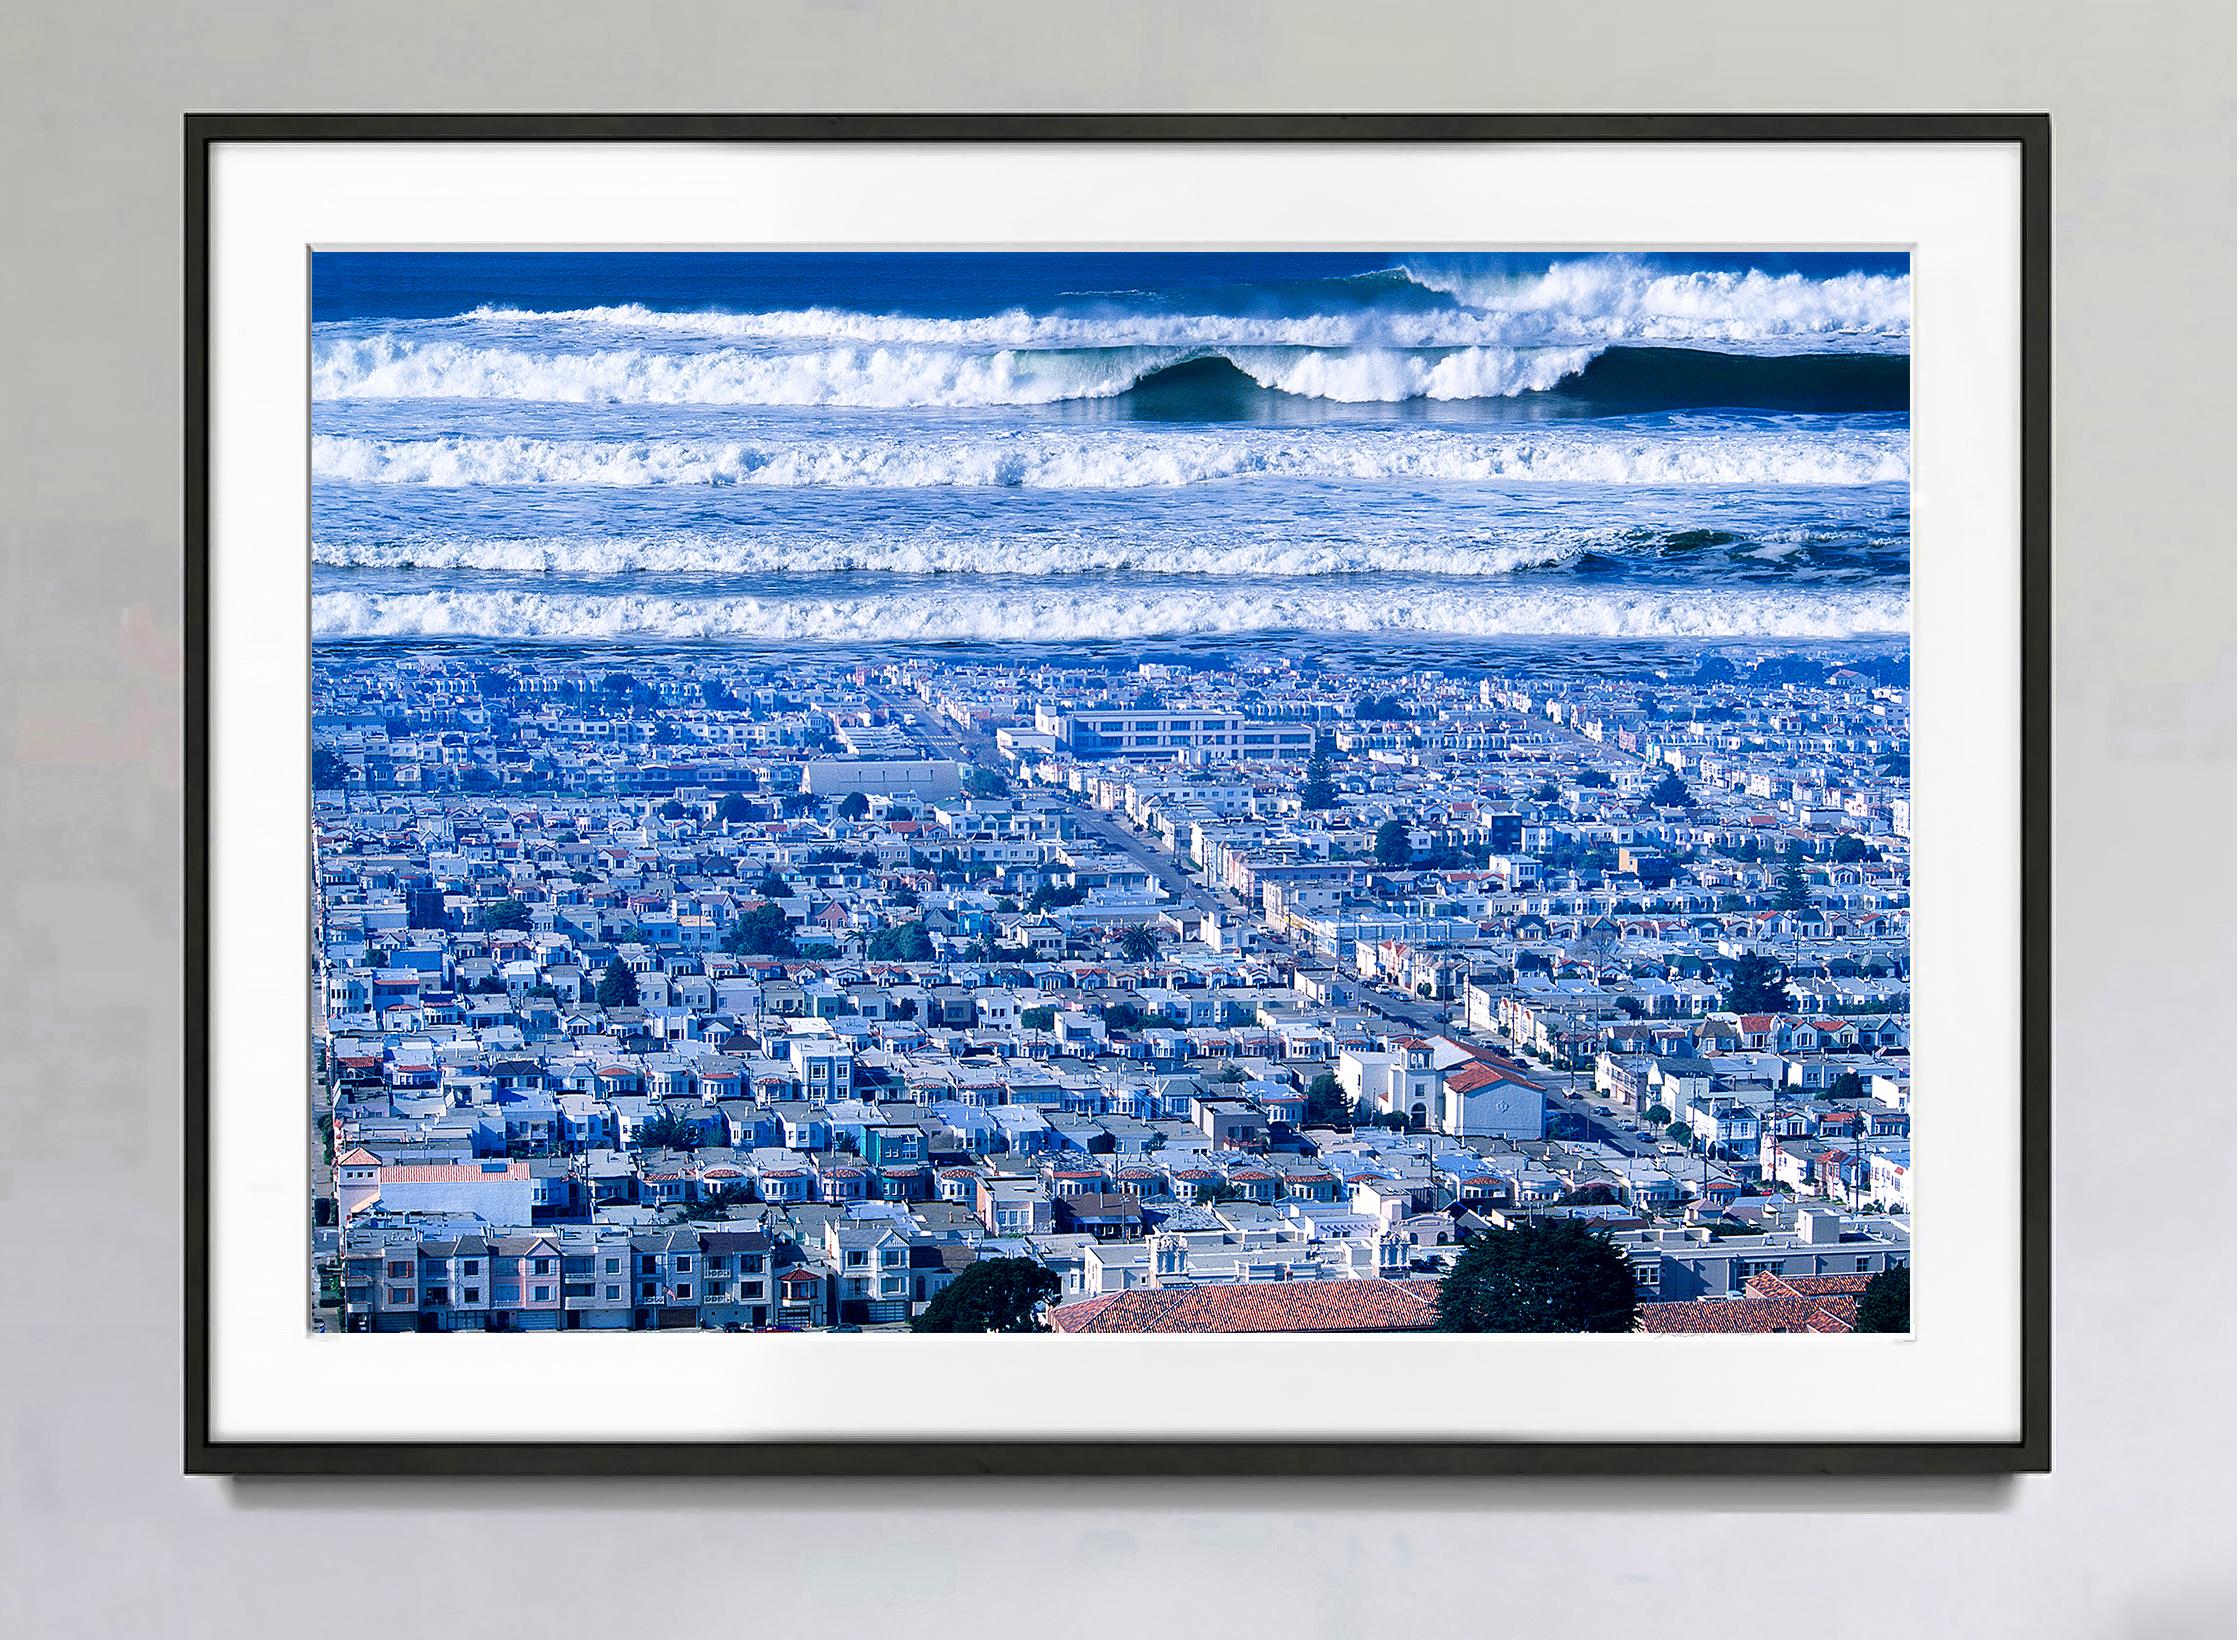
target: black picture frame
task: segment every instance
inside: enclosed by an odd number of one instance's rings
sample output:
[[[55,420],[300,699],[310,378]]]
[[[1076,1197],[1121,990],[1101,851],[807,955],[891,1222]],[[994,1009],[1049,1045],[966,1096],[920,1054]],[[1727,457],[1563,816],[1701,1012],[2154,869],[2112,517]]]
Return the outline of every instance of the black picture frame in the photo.
[[[2050,121],[2046,114],[189,114],[184,122],[184,1470],[189,1474],[259,1476],[1966,1475],[2048,1472],[2051,1463]],[[2021,1269],[2020,1435],[2010,1442],[1453,1442],[1292,1440],[598,1442],[216,1441],[210,1427],[209,985],[209,223],[211,149],[218,143],[543,142],[1772,144],[1771,143],[2006,144],[2018,148],[2021,182]]]

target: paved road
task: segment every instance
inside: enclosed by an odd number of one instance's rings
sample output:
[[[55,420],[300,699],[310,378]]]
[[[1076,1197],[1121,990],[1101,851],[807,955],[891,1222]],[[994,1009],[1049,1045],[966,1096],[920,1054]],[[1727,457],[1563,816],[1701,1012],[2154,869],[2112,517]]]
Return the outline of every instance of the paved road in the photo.
[[[1617,1120],[1585,1098],[1572,1096],[1557,1088],[1549,1091],[1549,1112],[1568,1115],[1583,1120],[1591,1138],[1607,1144],[1630,1157],[1656,1155],[1656,1141],[1626,1131],[1616,1124]]]
[[[1210,889],[1183,868],[1176,856],[1144,837],[1110,815],[1087,805],[1073,805],[1073,817],[1078,830],[1099,840],[1147,870],[1177,900],[1202,912],[1212,910],[1215,902],[1230,913],[1242,912],[1241,902],[1229,891]]]
[[[1129,829],[1114,817],[1085,804],[1069,803],[1069,809],[1078,829],[1122,854],[1145,869],[1177,900],[1201,911],[1210,909],[1215,899],[1231,911],[1243,911],[1242,903],[1226,890],[1213,891],[1191,876],[1172,854]],[[999,770],[1003,762],[991,736],[960,728],[917,700],[903,701],[872,691],[872,698],[892,712],[913,714],[912,732],[935,753],[969,764]]]
[[[1405,995],[1387,987],[1374,987],[1363,992],[1362,999],[1365,1004],[1389,1020],[1422,1034],[1441,1034],[1453,1029],[1453,1007],[1449,1004],[1435,1003]]]

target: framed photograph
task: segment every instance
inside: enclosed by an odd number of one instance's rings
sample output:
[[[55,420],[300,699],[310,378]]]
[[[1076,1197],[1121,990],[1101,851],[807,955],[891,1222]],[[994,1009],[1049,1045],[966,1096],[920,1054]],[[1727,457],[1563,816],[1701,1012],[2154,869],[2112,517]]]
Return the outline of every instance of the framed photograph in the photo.
[[[2049,1466],[2048,123],[2038,116],[222,117],[187,121],[187,1468],[212,1473],[1994,1472]]]

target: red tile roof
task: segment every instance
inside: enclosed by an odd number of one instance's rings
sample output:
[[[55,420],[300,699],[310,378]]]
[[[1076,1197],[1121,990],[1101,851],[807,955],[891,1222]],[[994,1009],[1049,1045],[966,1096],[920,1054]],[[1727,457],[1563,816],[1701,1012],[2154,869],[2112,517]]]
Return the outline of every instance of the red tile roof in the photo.
[[[1867,1274],[1787,1276],[1766,1272],[1750,1277],[1745,1286],[1749,1296],[1768,1298],[1861,1295],[1873,1277]]]
[[[1748,1298],[1647,1304],[1640,1307],[1637,1320],[1639,1331],[1655,1334],[1761,1334],[1852,1330],[1857,1300],[1847,1295]]]
[[[510,1162],[499,1168],[478,1164],[424,1164],[380,1167],[379,1174],[382,1183],[402,1182],[465,1183],[527,1179],[530,1173],[525,1162]]]
[[[1051,1312],[1051,1324],[1057,1332],[1146,1334],[1193,1333],[1373,1332],[1426,1330],[1434,1324],[1435,1280],[1338,1279],[1178,1288],[1145,1288],[1058,1306]]]
[[[1499,1083],[1510,1082],[1533,1088],[1539,1084],[1497,1063],[1480,1059],[1473,1060],[1446,1073],[1444,1080],[1449,1089],[1463,1093],[1471,1092]]]

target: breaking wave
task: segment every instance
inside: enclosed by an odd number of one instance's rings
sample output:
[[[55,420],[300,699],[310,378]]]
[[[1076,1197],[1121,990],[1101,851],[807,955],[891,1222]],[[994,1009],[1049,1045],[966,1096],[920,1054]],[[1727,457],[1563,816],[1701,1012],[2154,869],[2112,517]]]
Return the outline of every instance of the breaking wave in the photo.
[[[1517,545],[1472,544],[1437,547],[1418,540],[1218,543],[1169,539],[1124,541],[1092,536],[1031,543],[1004,536],[805,541],[788,536],[682,534],[658,536],[316,541],[313,562],[337,569],[508,573],[601,577],[633,575],[789,575],[869,572],[918,575],[1043,577],[1068,573],[1139,573],[1149,575],[1295,578],[1373,573],[1497,576],[1563,564],[1590,550],[1620,552],[1633,543],[1617,535],[1574,533],[1572,537]]]
[[[1525,276],[1488,272],[1479,258],[1415,258],[1385,272],[1294,288],[1281,301],[1265,290],[1252,293],[1251,312],[1223,312],[1129,305],[1121,298],[1074,301],[1040,313],[1019,306],[983,316],[940,317],[854,311],[826,306],[751,312],[663,310],[632,302],[552,311],[484,304],[458,317],[475,325],[588,336],[641,335],[786,345],[840,343],[968,348],[1205,347],[1351,347],[1604,346],[1627,342],[1771,346],[1897,346],[1910,334],[1909,276],[1853,273],[1821,278],[1759,271],[1677,271],[1625,256],[1566,260]]]
[[[1102,346],[1074,349],[969,351],[916,345],[844,346],[778,354],[725,347],[692,352],[630,347],[561,352],[382,336],[326,342],[313,354],[312,387],[317,399],[457,399],[648,405],[674,404],[881,408],[967,408],[1040,405],[1117,397],[1181,365],[1218,358],[1267,391],[1348,403],[1501,398],[1548,390],[1591,363],[1594,348],[1323,349],[1273,346],[1172,347]]]
[[[1468,637],[1758,638],[1825,640],[1904,633],[1909,602],[1904,592],[1807,589],[1734,593],[1703,589],[1642,588],[1607,592],[1569,587],[1520,588],[1414,581],[1369,588],[1315,587],[1271,590],[1246,583],[1211,595],[1200,589],[1140,589],[1128,584],[936,589],[861,596],[715,597],[503,591],[321,592],[313,598],[313,631],[320,639],[468,637],[518,641],[698,640],[787,643],[915,643],[1107,641],[1301,632]]]
[[[1417,285],[1449,296],[1493,322],[1539,325],[1545,334],[1565,334],[1611,344],[1620,341],[1744,345],[1908,340],[1912,296],[1908,275],[1852,273],[1823,278],[1759,271],[1669,271],[1626,257],[1596,257],[1554,263],[1542,272],[1520,275],[1489,272],[1467,259],[1412,258],[1404,265],[1407,278]]]
[[[1340,433],[1282,428],[1166,429],[1150,435],[1131,426],[805,439],[656,438],[612,440],[458,436],[406,439],[321,435],[313,439],[313,476],[325,481],[445,487],[527,485],[600,486],[713,485],[1122,490],[1250,478],[1672,485],[1853,486],[1905,481],[1909,474],[1909,437],[1903,427],[1850,425],[1819,430],[1776,424],[1694,431],[1570,424],[1514,431],[1348,429]]]

